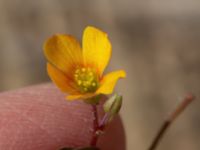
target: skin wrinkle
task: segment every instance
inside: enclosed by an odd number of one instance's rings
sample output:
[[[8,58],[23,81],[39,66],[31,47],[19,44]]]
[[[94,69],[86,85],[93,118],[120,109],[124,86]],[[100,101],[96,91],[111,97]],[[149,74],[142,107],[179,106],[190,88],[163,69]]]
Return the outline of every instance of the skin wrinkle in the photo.
[[[0,133],[1,133],[0,135],[5,135],[6,140],[9,141],[9,146],[5,147],[8,148],[16,143],[15,140],[8,140],[14,138],[18,133],[20,131],[16,130],[15,132],[17,133],[15,135],[9,136],[7,134],[3,134],[3,133],[8,132],[10,132],[8,130],[10,129],[8,128],[11,123],[12,125],[12,121],[13,123],[16,119],[17,121],[17,118],[21,117],[19,116],[16,117],[15,115],[15,118],[12,120],[9,119],[9,117],[5,119],[7,119],[6,125],[4,124],[1,129]],[[6,144],[2,143],[1,142],[1,146],[3,144],[4,145]],[[16,127],[18,124],[15,124]],[[9,114],[12,115],[12,114],[13,113]]]
[[[47,137],[51,137],[55,139],[53,140],[56,140],[58,142],[59,141],[58,138],[53,136],[48,130],[43,127],[42,128],[42,123],[40,122],[41,123],[40,126],[37,122],[33,120],[29,117],[24,115],[26,111],[28,111],[27,109],[25,112],[21,113],[19,111],[15,111],[17,110],[16,107],[11,107],[11,105],[8,105],[7,108],[8,108],[14,112],[15,113],[22,117],[23,117],[28,121],[29,121],[35,125],[37,127],[43,131],[49,136]],[[16,120],[12,120],[10,123],[14,122],[15,124]],[[46,118],[45,116],[44,120]],[[14,142],[13,140],[12,142]]]
[[[33,120],[28,116],[24,115],[31,109],[32,105],[28,105],[29,107],[25,109],[24,110],[23,112],[19,112],[19,109],[17,112],[17,108],[16,105],[12,105],[7,103],[7,108],[8,108],[14,112],[18,114],[20,115],[18,116],[24,117],[24,118],[32,123],[40,129],[44,131],[47,135],[53,138],[57,141],[59,141],[57,137],[55,137],[51,134],[50,134],[48,130],[43,127],[42,128],[42,123],[43,123],[46,117],[46,114],[43,119],[39,122],[40,124],[37,123],[37,121]],[[11,107],[14,106],[16,107]]]
[[[13,136],[9,136],[9,135],[4,133],[3,135],[8,136],[4,138],[6,138],[6,142],[7,141],[10,141],[6,143],[8,144],[1,143],[5,146],[0,149],[7,150],[9,148],[11,150],[13,150],[13,147],[18,148],[21,150],[22,149],[30,150],[31,145],[30,144],[34,143],[34,139],[30,139],[30,137],[28,137],[29,138],[24,137],[26,139],[22,140],[18,140],[22,138],[23,138],[24,134],[23,135],[23,131],[24,129],[28,130],[33,130],[33,127],[35,128],[37,128],[33,126],[30,126],[31,124],[32,125],[32,123],[27,123],[29,122],[25,123],[28,124],[29,126],[28,128],[25,128],[23,129],[19,123],[20,120],[24,122],[22,118],[24,118],[25,117],[20,117],[19,121],[18,119],[14,120],[14,119],[8,124],[12,126],[9,126],[8,129],[4,128],[5,130],[9,130],[14,131],[14,134],[10,134]],[[44,135],[40,132],[39,132],[40,134],[39,138],[44,142],[46,141],[41,139],[44,139]],[[42,145],[41,144],[37,142],[38,146],[35,147],[37,148],[39,147],[46,144],[42,143]],[[13,125],[11,124],[14,124],[15,125],[14,127],[18,129],[17,130],[13,130],[13,129]],[[9,143],[13,141],[17,141],[14,143],[13,142],[13,146]],[[28,136],[32,136],[33,135],[28,132],[26,134],[28,133],[30,135]],[[7,132],[11,133],[10,131]],[[25,119],[26,121],[28,120],[26,119]],[[36,130],[39,131],[38,129]],[[5,143],[5,140],[3,140],[4,141]],[[22,135],[21,133],[22,131]],[[51,141],[53,141],[52,139]]]
[[[2,126],[0,126],[0,133],[4,132],[2,131],[5,130],[5,129],[8,125],[9,124],[9,120],[8,119],[6,123],[4,120],[4,125]],[[0,145],[1,147],[1,143]],[[9,138],[9,137],[8,136],[8,138]]]

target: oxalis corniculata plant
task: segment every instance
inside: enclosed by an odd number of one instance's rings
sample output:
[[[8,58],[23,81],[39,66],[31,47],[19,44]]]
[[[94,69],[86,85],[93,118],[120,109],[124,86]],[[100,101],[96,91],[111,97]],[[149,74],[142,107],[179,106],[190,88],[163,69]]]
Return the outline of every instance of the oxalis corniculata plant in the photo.
[[[108,64],[110,59],[112,50],[110,42],[106,33],[94,27],[87,26],[84,31],[82,41],[82,47],[80,44],[74,37],[70,35],[58,34],[54,35],[47,40],[44,45],[44,52],[46,57],[48,61],[47,66],[47,70],[48,74],[51,79],[57,86],[62,92],[67,93],[66,99],[71,101],[78,100],[83,100],[87,104],[92,106],[93,119],[93,132],[90,144],[88,147],[80,147],[76,148],[64,147],[59,150],[100,150],[97,146],[98,139],[104,131],[106,127],[118,113],[121,107],[122,103],[122,95],[113,92],[117,81],[121,78],[125,78],[126,74],[124,70],[120,70],[109,73],[104,76],[104,71]],[[164,134],[167,129],[175,119],[194,98],[192,95],[188,95],[185,99],[166,120],[148,150],[155,150],[161,138]],[[102,99],[106,99],[103,105],[104,112],[104,116],[100,121],[98,116],[97,107]]]
[[[111,44],[106,33],[94,27],[88,26],[84,31],[82,41],[82,48],[78,41],[73,36],[60,34],[54,35],[47,40],[44,45],[44,52],[47,59],[48,60],[47,67],[48,74],[52,80],[58,87],[62,91],[69,95],[65,98],[72,101],[77,100],[82,100],[89,105],[91,105],[94,117],[93,124],[93,135],[92,139],[88,148],[78,148],[83,150],[86,149],[98,149],[96,146],[99,136],[103,133],[104,129],[112,119],[119,111],[121,107],[122,103],[122,96],[117,94],[112,93],[117,82],[121,78],[125,78],[126,74],[125,71],[121,70],[115,71],[104,75],[104,71],[109,62],[111,55]],[[110,95],[113,94],[110,98],[107,98],[103,106],[105,114],[102,120],[99,122],[97,110],[97,106],[103,97],[109,97],[104,95]],[[73,148],[63,148],[66,149],[75,149]]]

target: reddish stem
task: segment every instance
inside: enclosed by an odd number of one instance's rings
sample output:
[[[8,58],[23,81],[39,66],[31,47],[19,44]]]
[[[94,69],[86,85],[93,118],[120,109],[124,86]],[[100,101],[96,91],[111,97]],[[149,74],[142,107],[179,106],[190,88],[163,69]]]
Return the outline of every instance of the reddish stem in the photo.
[[[109,116],[109,115],[110,114],[106,113],[100,122],[99,124],[98,119],[97,105],[92,105],[92,110],[94,118],[93,123],[93,133],[92,138],[90,144],[90,146],[95,147],[97,143],[99,137],[101,133],[103,133],[104,130],[106,126]]]
[[[157,147],[164,134],[165,134],[167,130],[173,122],[185,109],[195,98],[192,94],[188,94],[184,99],[175,109],[166,119],[163,123],[160,129],[155,137],[153,141],[148,149],[149,150],[155,150]]]
[[[98,139],[98,137],[97,132],[99,128],[98,117],[97,106],[96,105],[92,105],[92,110],[94,118],[93,121],[93,132],[92,139],[90,145],[95,147],[97,143]]]
[[[103,117],[99,124],[99,130],[102,131],[104,130],[110,116],[109,112],[108,114],[107,112]]]

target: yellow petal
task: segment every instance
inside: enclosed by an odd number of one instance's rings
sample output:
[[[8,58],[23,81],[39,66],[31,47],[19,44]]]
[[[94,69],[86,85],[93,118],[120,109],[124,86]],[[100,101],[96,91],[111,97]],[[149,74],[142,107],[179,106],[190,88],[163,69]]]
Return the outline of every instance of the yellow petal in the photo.
[[[124,78],[126,77],[126,73],[122,70],[120,70],[118,71],[112,72],[104,76],[102,80],[101,81],[99,89],[95,92],[98,94],[111,94],[113,91],[116,84],[119,79],[120,78]]]
[[[83,56],[85,64],[90,65],[95,65],[97,68],[100,75],[101,76],[105,68],[109,62],[111,55],[111,45],[106,33],[103,32],[98,29],[89,26],[84,30],[83,39]]]
[[[64,73],[60,71],[56,68],[50,64],[48,62],[47,66],[47,70],[48,74],[53,82],[59,87],[60,90],[61,88],[61,91],[66,92],[70,94],[74,94],[77,93],[75,88],[71,85],[73,85],[72,81],[70,81]]]
[[[95,93],[88,93],[86,94],[79,94],[69,95],[65,98],[68,100],[82,100],[90,98],[96,95]]]
[[[79,43],[76,39],[69,35],[55,35],[48,39],[44,45],[44,52],[46,57],[50,63],[60,70],[65,73],[68,73],[72,67],[73,69],[75,64],[76,65],[80,64],[80,62],[83,62],[82,53],[82,51]]]

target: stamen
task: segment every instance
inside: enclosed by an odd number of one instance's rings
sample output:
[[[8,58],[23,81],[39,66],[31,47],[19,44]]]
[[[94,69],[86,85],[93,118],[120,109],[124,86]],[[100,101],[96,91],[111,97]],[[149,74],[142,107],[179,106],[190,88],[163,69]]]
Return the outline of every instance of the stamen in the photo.
[[[81,71],[84,72],[86,71],[86,68],[82,68]]]
[[[93,81],[92,86],[95,87],[96,85],[95,81],[94,83]]]
[[[88,88],[84,88],[84,91],[87,92],[88,90]]]
[[[91,72],[89,72],[89,76],[93,76],[93,73]]]
[[[96,91],[97,87],[98,89],[99,80],[95,70],[91,68],[87,67],[89,68],[82,67],[84,68],[79,68],[76,70],[75,71],[74,75],[74,79],[77,85],[80,90],[80,92],[84,93],[88,92],[92,92]]]
[[[80,80],[78,80],[78,85],[81,85],[82,83],[82,81]]]
[[[73,76],[77,79],[78,78],[78,74],[76,74]]]

